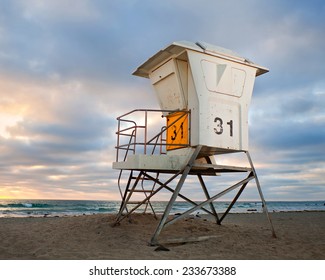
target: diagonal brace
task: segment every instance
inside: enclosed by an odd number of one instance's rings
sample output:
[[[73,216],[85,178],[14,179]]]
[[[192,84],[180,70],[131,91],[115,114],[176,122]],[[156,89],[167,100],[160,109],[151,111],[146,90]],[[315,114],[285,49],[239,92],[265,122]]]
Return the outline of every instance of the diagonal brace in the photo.
[[[223,191],[213,196],[209,199],[186,211],[183,214],[176,217],[166,223],[166,226],[171,224],[182,218],[187,216],[193,212],[197,210],[207,204],[212,202],[218,198],[237,188],[242,185],[250,181],[254,177],[249,176],[248,177],[235,184]]]

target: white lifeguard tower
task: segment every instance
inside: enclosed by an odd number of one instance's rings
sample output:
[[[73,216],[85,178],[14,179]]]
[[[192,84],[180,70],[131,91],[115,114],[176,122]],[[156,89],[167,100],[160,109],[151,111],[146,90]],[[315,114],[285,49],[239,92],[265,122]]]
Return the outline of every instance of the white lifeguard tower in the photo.
[[[158,236],[164,227],[188,215],[197,210],[201,210],[214,216],[218,225],[222,222],[249,182],[254,179],[261,199],[263,208],[270,222],[273,237],[275,234],[257,176],[248,149],[248,111],[251,99],[255,77],[268,72],[266,68],[253,63],[229,50],[201,42],[195,43],[183,41],[173,43],[150,58],[132,74],[150,79],[160,105],[160,110],[137,109],[118,117],[117,144],[117,153],[113,168],[121,170],[118,181],[122,202],[116,221],[116,225],[142,206],[154,209],[149,200],[162,189],[169,190],[172,194],[150,243],[153,245],[158,244]],[[241,180],[216,194],[209,192],[204,181],[203,176],[218,176],[225,172],[241,172],[248,174]],[[195,198],[188,197],[180,193],[189,174],[197,177],[207,200],[200,203],[195,202]],[[246,153],[249,166],[224,165],[217,164],[219,156],[230,153]],[[239,189],[224,214],[219,217],[213,204],[215,200],[236,189]],[[172,219],[168,219],[172,207],[177,197],[191,203],[194,207]],[[134,201],[130,198],[138,197],[139,193],[145,194],[141,201]],[[162,125],[158,125],[159,121],[155,114],[166,119]],[[174,188],[169,185],[173,181],[177,182]],[[161,174],[170,174],[170,178],[165,175],[162,180]],[[136,204],[131,210],[129,204]],[[148,189],[148,182],[152,183]]]

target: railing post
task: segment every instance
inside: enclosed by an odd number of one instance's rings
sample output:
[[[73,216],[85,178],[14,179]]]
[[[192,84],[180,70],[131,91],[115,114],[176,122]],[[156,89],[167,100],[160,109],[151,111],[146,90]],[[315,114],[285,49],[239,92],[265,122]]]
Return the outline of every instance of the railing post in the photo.
[[[116,162],[118,162],[119,156],[119,148],[120,138],[119,140],[120,136],[119,134],[120,132],[120,121],[118,118],[118,123],[117,138],[117,145],[116,150],[117,148],[116,155]]]
[[[147,109],[145,112],[145,134],[144,136],[145,138],[144,141],[145,139],[144,144],[144,154],[146,154],[147,146]]]

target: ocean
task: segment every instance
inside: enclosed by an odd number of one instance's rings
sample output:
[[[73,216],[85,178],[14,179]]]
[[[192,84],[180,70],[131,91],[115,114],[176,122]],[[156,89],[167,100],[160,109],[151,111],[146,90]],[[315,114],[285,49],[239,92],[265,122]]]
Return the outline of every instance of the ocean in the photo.
[[[50,217],[61,216],[88,215],[108,213],[115,214],[118,212],[120,206],[120,202],[114,201],[78,200],[0,200],[0,217]],[[267,201],[267,207],[270,212],[295,211],[325,211],[325,201]],[[262,212],[262,203],[253,201],[249,202],[245,201],[238,201],[233,207],[230,213],[253,213]],[[170,213],[180,213],[190,208],[191,204],[184,202],[176,202]],[[166,206],[167,202],[156,201],[152,203],[156,213],[163,213]],[[230,202],[215,202],[214,204],[218,213],[223,213],[227,208]],[[139,208],[139,212],[143,211],[143,208]],[[149,214],[151,212],[149,208],[148,210]],[[195,211],[197,212],[202,213],[202,211]]]

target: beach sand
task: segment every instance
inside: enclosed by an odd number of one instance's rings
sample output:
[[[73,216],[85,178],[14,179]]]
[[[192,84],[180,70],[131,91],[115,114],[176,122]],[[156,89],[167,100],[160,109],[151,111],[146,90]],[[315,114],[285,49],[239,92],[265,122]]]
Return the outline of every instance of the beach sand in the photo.
[[[148,243],[158,223],[151,214],[134,214],[131,222],[125,219],[116,227],[111,227],[116,215],[99,215],[68,217],[25,218],[0,218],[0,259],[96,259],[237,259],[244,260],[261,259],[265,260],[280,259],[312,259],[325,259],[325,212],[286,212],[286,213],[270,213],[278,238],[272,238],[270,226],[265,215],[260,213],[242,214],[229,214],[220,226],[205,216],[197,217],[193,216],[179,221],[164,229],[159,239],[160,243],[170,251],[157,250],[158,246],[149,246]],[[207,238],[197,242],[183,242],[179,238],[189,239],[203,236]]]

